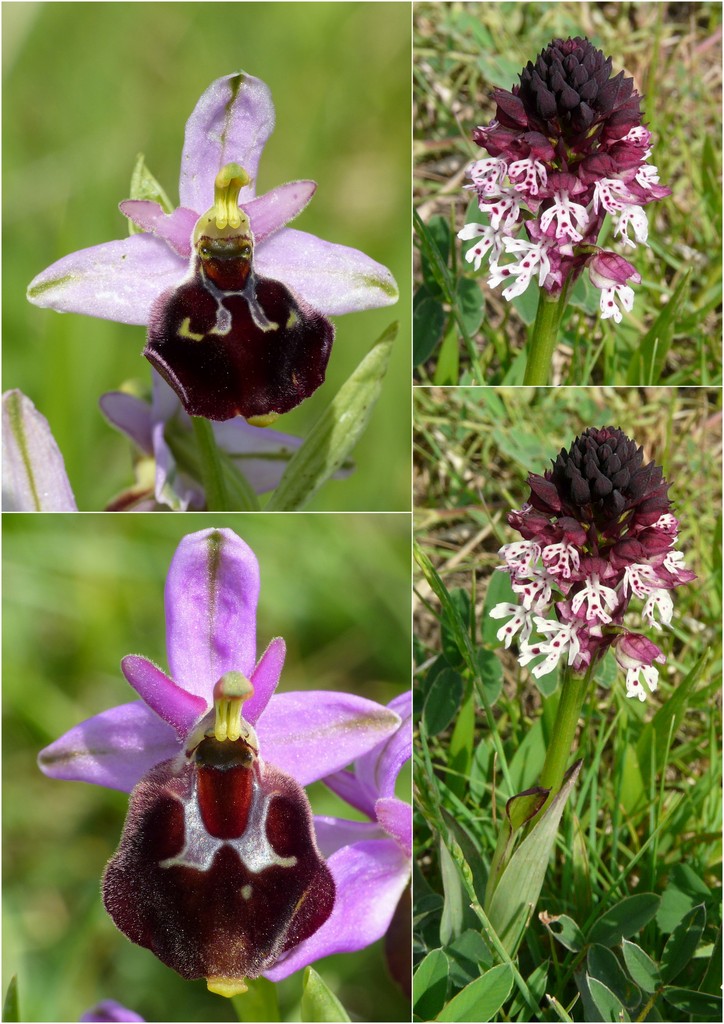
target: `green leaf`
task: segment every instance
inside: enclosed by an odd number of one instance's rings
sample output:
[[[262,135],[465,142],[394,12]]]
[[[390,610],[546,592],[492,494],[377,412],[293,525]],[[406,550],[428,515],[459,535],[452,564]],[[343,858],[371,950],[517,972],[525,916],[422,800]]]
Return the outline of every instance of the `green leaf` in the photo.
[[[442,1009],[447,995],[449,968],[448,960],[442,949],[435,949],[426,955],[415,972],[413,979],[413,1006],[415,1014],[421,1018],[427,1020],[431,1019]]]
[[[449,591],[450,608],[443,608],[441,619],[441,641],[443,653],[450,665],[458,667],[464,664],[465,652],[466,645],[461,648],[459,635],[458,622],[469,623],[471,614],[470,599],[468,592],[460,588],[455,588]]]
[[[418,366],[426,362],[434,352],[442,337],[446,319],[446,313],[441,304],[439,296],[432,294],[423,286],[416,291],[413,304],[413,365]]]
[[[674,334],[678,317],[686,302],[691,268],[685,271],[674,293],[667,304],[663,308],[641,342],[638,350],[631,359],[627,372],[627,384],[645,384],[651,386],[658,384]]]
[[[636,747],[639,764],[648,790],[652,768],[651,753],[652,743],[654,747],[654,759],[653,770],[658,773],[662,768],[670,735],[675,735],[689,707],[689,694],[704,668],[709,655],[707,650],[677,687],[671,697],[664,702],[652,719],[642,730]]]
[[[477,674],[489,705],[493,706],[501,694],[503,685],[503,671],[502,664],[494,652],[481,647],[476,654]]]
[[[2,1018],[3,1022],[10,1022],[10,1024],[15,1024],[21,1020],[20,1015],[17,979],[17,975],[13,975],[10,980],[6,993],[4,1001]]]
[[[446,946],[463,932],[464,908],[464,895],[462,881],[456,864],[441,838],[439,842],[441,876],[444,894],[444,902],[440,926],[440,939],[441,945]]]
[[[436,676],[428,692],[423,711],[423,718],[429,735],[435,735],[443,731],[450,723],[457,713],[463,696],[464,685],[461,676],[453,669],[445,669]]]
[[[307,967],[304,972],[303,981],[303,990],[301,1004],[301,1022],[349,1022],[350,1018],[341,1003],[328,987],[319,974],[312,967]]]
[[[622,946],[624,961],[632,979],[644,992],[652,995],[662,983],[659,967],[640,946],[623,938]]]
[[[561,945],[573,952],[577,952],[582,949],[585,942],[584,937],[577,923],[569,915],[562,914],[552,917],[545,915],[542,919],[545,926]]]
[[[464,698],[453,730],[448,749],[448,785],[451,791],[460,798],[464,796],[471,769],[474,745],[475,719],[475,702],[473,688],[470,686]]]
[[[456,385],[459,377],[460,346],[459,336],[454,320],[449,325],[439,351],[438,360],[433,377],[433,383],[439,386]]]
[[[290,460],[281,480],[266,506],[267,511],[286,511],[299,509],[313,497],[325,481],[341,467],[364,431],[372,409],[379,396],[392,347],[399,326],[396,321],[386,329],[345,383]]]
[[[662,896],[661,905],[656,916],[657,925],[664,934],[670,934],[692,908],[703,902],[707,902],[711,896],[711,891],[698,873],[686,864],[675,864],[670,868],[668,881]]]
[[[622,1004],[631,1010],[638,1006],[641,1001],[641,994],[638,988],[631,980],[623,969],[614,953],[606,947],[598,944],[592,944],[588,950],[587,959],[589,979],[594,978],[606,986]]]
[[[143,154],[138,154],[131,178],[129,198],[135,200],[145,200],[157,202],[168,215],[174,208],[164,190],[155,177],[148,168]],[[128,222],[130,234],[143,233],[130,219]]]
[[[278,1021],[280,1018],[277,989],[276,984],[263,977],[247,980],[247,990],[243,994],[232,997],[231,1001],[238,1021],[247,1024],[258,1024],[258,1022],[265,1022]]]
[[[449,980],[457,987],[461,988],[481,975],[483,971],[493,966],[493,961],[491,952],[481,934],[473,929],[466,929],[462,934],[447,946],[445,950],[450,966]]]
[[[426,225],[415,211],[414,218],[415,227],[421,242],[421,260],[423,279],[428,290],[433,294],[438,293],[450,299],[450,273],[447,265],[450,253],[450,229],[446,219],[438,215],[432,217]]]
[[[664,982],[669,983],[685,968],[693,956],[699,944],[706,921],[706,913],[705,908],[702,904],[693,908],[683,919],[668,938],[661,959],[661,974]]]
[[[558,827],[566,801],[580,773],[582,762],[578,762],[567,778],[547,809],[536,823],[510,859],[496,887],[488,909],[488,916],[506,950],[513,956],[523,936],[525,926],[537,903],[555,840]]]
[[[536,967],[525,980],[534,1004],[541,1004],[546,994],[548,973],[550,961],[546,959]],[[507,1012],[510,1020],[516,1016],[519,1021],[530,1022],[530,1007],[522,996],[520,992],[516,992],[515,997]]]
[[[717,934],[709,964],[704,977],[699,987],[699,991],[715,995],[719,995],[722,987],[722,931],[719,927]]]
[[[600,1015],[594,1019],[598,1021],[607,1022],[631,1021],[630,1017],[622,1003],[610,989],[596,978],[586,975],[591,998]]]
[[[456,295],[457,306],[463,321],[470,335],[475,335],[481,327],[484,311],[484,296],[478,280],[465,277],[461,277],[457,282]]]
[[[452,999],[437,1017],[437,1021],[469,1021],[478,1022],[491,1020],[509,996],[513,983],[513,975],[511,967],[507,964],[500,964],[492,968],[479,978],[473,981]]]
[[[709,1020],[717,1022],[722,1020],[722,997],[683,988],[665,988],[663,992],[664,999],[672,1005],[690,1015],[692,1020],[696,1021]]]
[[[589,942],[596,942],[606,946],[618,945],[621,940],[637,933],[654,917],[661,901],[661,897],[652,893],[644,893],[625,898],[616,904],[596,921],[587,937]]]
[[[537,787],[533,787],[513,796],[506,803],[505,810],[513,832],[518,830],[534,817],[542,807],[550,790]]]

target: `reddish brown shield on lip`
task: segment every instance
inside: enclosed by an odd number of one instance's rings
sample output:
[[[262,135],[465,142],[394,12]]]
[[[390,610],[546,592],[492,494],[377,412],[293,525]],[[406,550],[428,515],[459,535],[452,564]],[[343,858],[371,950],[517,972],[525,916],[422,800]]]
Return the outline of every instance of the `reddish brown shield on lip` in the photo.
[[[144,355],[177,393],[188,414],[221,421],[239,415],[249,418],[285,413],[311,395],[323,382],[334,335],[332,323],[295,297],[281,282],[251,274],[243,280],[239,274],[240,291],[218,289],[206,278],[196,259],[194,276],[175,290],[162,294],[152,309]],[[220,260],[215,277],[227,286],[230,276]]]
[[[335,883],[316,846],[311,810],[304,791],[290,776],[257,760],[243,740],[221,742],[205,738],[189,761],[169,760],[153,768],[134,788],[119,848],[107,866],[103,881],[103,902],[118,928],[136,943],[147,948],[185,978],[253,979],[273,965],[282,953],[313,934],[330,916],[335,900]]]

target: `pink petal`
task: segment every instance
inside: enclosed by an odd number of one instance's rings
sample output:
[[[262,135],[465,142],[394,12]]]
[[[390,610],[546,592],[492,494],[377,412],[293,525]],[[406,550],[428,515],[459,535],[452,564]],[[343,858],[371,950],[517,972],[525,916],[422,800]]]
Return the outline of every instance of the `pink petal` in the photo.
[[[251,680],[254,690],[254,694],[244,705],[243,716],[249,723],[254,724],[263,712],[277,687],[285,659],[286,649],[285,642],[280,636],[271,640],[254,670]]]
[[[312,181],[302,180],[285,184],[273,189],[261,196],[244,203],[243,207],[250,219],[256,245],[273,234],[298,215],[308,204],[316,190],[316,183]]]
[[[173,558],[166,581],[165,594],[168,663],[171,675],[178,685],[210,703],[214,684],[228,671],[237,671],[250,678],[255,665],[256,637],[256,612],[259,589],[259,567],[254,553],[233,531],[226,529],[209,529],[184,536]]]
[[[159,203],[148,200],[125,200],[119,204],[120,211],[143,231],[150,233],[166,241],[181,258],[188,260],[191,254],[191,238],[198,216],[194,211],[180,207],[167,215]]]
[[[395,304],[399,297],[396,282],[388,269],[356,249],[325,241],[305,232],[284,228],[267,240],[255,251],[255,264],[258,275],[278,279],[314,309],[325,315],[336,315]]]
[[[174,728],[178,736],[184,740],[195,724],[206,712],[209,706],[203,698],[195,696],[178,686],[156,666],[146,658],[130,654],[122,659],[121,666],[124,675],[145,702],[157,715]]]
[[[177,286],[187,271],[187,264],[174,253],[166,243],[148,234],[139,234],[117,241],[113,241],[75,252],[59,260],[42,272],[31,282],[27,292],[28,300],[38,306],[64,312],[73,312],[129,324],[144,325],[148,323],[151,306],[161,293]]]
[[[387,834],[395,838],[409,858],[412,854],[412,809],[410,805],[395,797],[386,797],[377,801],[375,811],[377,820]]]
[[[262,150],[274,127],[274,108],[269,88],[261,80],[243,73],[236,73],[216,80],[208,87],[198,101],[187,123],[181,164],[180,191],[181,205],[202,214],[210,208],[214,199],[214,179],[219,170],[229,162],[238,162],[255,180]],[[255,188],[253,183],[241,190],[239,203],[243,204],[255,196]]]
[[[412,733],[411,716],[412,694],[409,690],[394,699],[388,707],[399,715],[402,720],[400,728],[376,750],[359,759],[355,767],[355,772],[361,784],[366,787],[370,793],[374,793],[374,798],[394,796],[397,777],[403,765],[412,755]]]
[[[384,834],[375,822],[367,821],[355,821],[325,816],[315,816],[314,820],[317,843],[322,854],[326,859],[344,846],[349,846],[364,840],[385,838]]]
[[[48,512],[77,511],[76,503],[65,469],[63,457],[45,418],[21,391],[13,388],[2,396],[2,511],[15,512],[41,511]]]
[[[151,409],[148,403],[133,395],[121,391],[104,393],[99,400],[101,410],[110,423],[129,437],[138,446],[140,450],[149,455],[153,455],[152,438],[152,424]]]
[[[153,766],[176,755],[181,748],[175,731],[142,702],[138,701],[114,707],[76,725],[39,753],[38,762],[41,771],[47,776],[59,779],[88,782],[123,791],[130,792],[136,784]]]
[[[384,706],[352,694],[332,691],[300,691],[273,695],[265,712],[256,724],[261,756],[267,761],[294,777],[301,785],[306,785],[342,768],[373,747],[399,727],[399,717]]]
[[[331,856],[327,863],[335,880],[337,891],[335,906],[330,917],[321,928],[308,939],[292,949],[283,960],[264,975],[273,981],[278,981],[321,958],[335,953],[356,951],[374,942],[385,934],[410,875],[410,863],[393,840],[372,840],[345,847]]]

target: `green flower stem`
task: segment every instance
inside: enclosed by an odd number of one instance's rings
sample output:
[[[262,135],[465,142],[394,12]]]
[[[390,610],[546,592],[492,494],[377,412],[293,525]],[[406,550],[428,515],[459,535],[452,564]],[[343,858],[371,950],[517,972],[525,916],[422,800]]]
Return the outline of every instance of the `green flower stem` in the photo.
[[[199,453],[201,473],[209,511],[232,511],[225,482],[222,462],[213,432],[211,422],[205,418],[192,416],[191,419]]]
[[[568,290],[565,286],[558,297],[551,297],[545,289],[540,288],[538,307],[532,333],[529,340],[526,366],[523,384],[527,386],[538,386],[550,384],[552,356],[554,352],[561,320],[566,307]]]
[[[576,675],[568,669],[564,672],[561,684],[561,692],[554,725],[539,783],[540,787],[551,790],[547,804],[561,787],[573,745],[577,728],[591,676],[590,669],[585,676]]]
[[[253,1022],[277,1022],[281,1020],[276,984],[263,977],[255,979],[246,979],[248,990],[241,995],[234,996],[231,1000],[237,1020],[249,1024]]]

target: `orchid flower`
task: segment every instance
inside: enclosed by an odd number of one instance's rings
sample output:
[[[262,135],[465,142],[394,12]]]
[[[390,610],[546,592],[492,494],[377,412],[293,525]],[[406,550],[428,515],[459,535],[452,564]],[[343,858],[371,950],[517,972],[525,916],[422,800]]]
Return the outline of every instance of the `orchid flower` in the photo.
[[[310,808],[302,787],[341,770],[398,731],[401,717],[393,710],[352,694],[329,692],[275,693],[284,660],[285,642],[275,637],[256,662],[256,614],[260,571],[252,550],[230,530],[209,530],[182,539],[170,567],[165,592],[169,676],[145,657],[131,654],[122,660],[122,672],[143,700],[114,707],[72,728],[39,754],[40,769],[50,777],[84,781],[131,792],[129,810],[119,848],[105,870],[103,900],[116,925],[133,941],[148,948],[187,979],[205,977],[210,990],[229,996],[245,991],[245,980],[270,971],[279,957],[313,935],[330,916],[337,903],[357,905],[364,895],[357,892],[355,875],[335,874],[319,855]],[[376,856],[387,871],[384,848]]]
[[[398,300],[397,287],[388,269],[356,250],[284,226],[304,209],[317,188],[313,181],[293,181],[256,196],[255,181],[262,150],[274,127],[274,108],[268,87],[254,76],[238,73],[216,79],[202,95],[186,125],[179,186],[180,205],[170,212],[158,201],[134,198],[121,202],[121,211],[141,232],[68,255],[39,274],[29,285],[28,298],[37,305],[150,327],[144,354],[177,393],[188,413],[222,421],[239,414],[262,426],[299,403],[322,383],[334,333],[327,316],[387,305]]]

